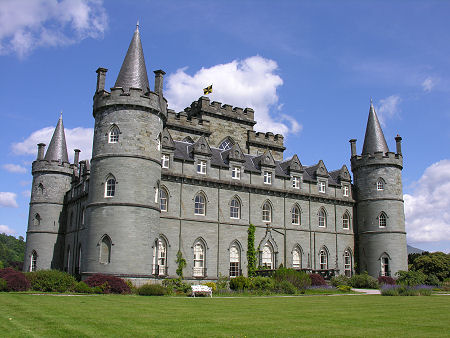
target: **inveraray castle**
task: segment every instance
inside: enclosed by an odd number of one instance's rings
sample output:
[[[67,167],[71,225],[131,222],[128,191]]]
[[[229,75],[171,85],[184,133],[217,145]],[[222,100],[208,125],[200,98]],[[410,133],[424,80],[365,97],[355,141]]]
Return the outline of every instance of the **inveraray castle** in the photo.
[[[259,266],[271,269],[282,266],[320,272],[326,276],[366,271],[372,276],[392,275],[399,270],[408,270],[401,173],[402,166],[401,138],[396,136],[396,153],[389,150],[374,108],[370,105],[366,133],[361,155],[357,155],[356,140],[350,140],[353,183],[346,165],[330,172],[321,159],[314,166],[303,166],[299,157],[284,158],[283,135],[255,132],[254,110],[210,101],[208,97],[201,97],[179,114],[167,108],[167,102],[163,95],[163,70],[155,70],[154,90],[150,89],[139,32],[137,27],[113,89],[105,90],[106,68],[98,68],[96,89],[93,100],[94,134],[91,160],[79,160],[79,150],[75,149],[74,163],[69,163],[62,117],[58,122],[49,146],[39,143],[37,157],[32,166],[33,178],[24,269],[28,271],[43,269],[59,269],[86,277],[95,273],[110,274],[131,279],[137,284],[153,279],[176,276],[176,257],[179,250],[187,264],[183,272],[186,279],[217,279],[219,275],[232,277],[247,273],[247,245],[249,224],[256,225],[255,246]]]

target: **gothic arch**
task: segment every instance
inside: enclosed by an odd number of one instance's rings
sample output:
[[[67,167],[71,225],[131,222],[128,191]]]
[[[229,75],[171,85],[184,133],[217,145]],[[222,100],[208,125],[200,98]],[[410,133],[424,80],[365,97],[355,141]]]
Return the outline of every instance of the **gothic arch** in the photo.
[[[278,253],[278,247],[274,239],[271,234],[271,231],[266,231],[266,235],[264,237],[260,242],[258,248],[259,251],[261,251],[264,246],[267,242],[271,244],[273,249],[274,249],[274,253]]]
[[[204,249],[209,249],[209,248],[206,241],[205,241],[203,237],[200,236],[195,239],[191,248],[193,249],[196,244],[199,243],[204,244],[202,245],[206,248]]]

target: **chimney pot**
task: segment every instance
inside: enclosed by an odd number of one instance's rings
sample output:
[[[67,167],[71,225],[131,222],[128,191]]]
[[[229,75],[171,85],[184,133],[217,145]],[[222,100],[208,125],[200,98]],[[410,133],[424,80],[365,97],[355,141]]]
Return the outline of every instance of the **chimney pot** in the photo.
[[[351,145],[351,157],[353,157],[357,155],[356,152],[356,141],[358,140],[354,139],[353,139],[349,140],[349,141]]]
[[[97,76],[97,80],[96,93],[100,91],[103,91],[105,87],[105,83],[106,73],[108,70],[105,68],[100,67],[96,70]]]
[[[44,158],[45,151],[45,147],[46,145],[44,143],[40,143],[36,146],[38,146],[38,149],[37,160],[43,160]]]
[[[155,76],[155,85],[154,90],[157,94],[162,95],[163,91],[163,77],[166,73],[162,70],[156,70],[155,72],[154,70]]]

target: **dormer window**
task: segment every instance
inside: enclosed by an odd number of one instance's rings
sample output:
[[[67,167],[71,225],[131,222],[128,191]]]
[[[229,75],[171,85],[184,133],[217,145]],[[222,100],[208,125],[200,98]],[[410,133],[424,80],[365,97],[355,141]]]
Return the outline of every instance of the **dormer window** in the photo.
[[[232,170],[232,178],[238,180],[240,180],[241,176],[241,168],[239,167],[233,167]]]
[[[265,171],[264,174],[264,184],[272,184],[272,173],[267,171]]]
[[[319,192],[322,193],[326,193],[326,182],[324,181],[319,181],[318,184]]]
[[[301,180],[300,177],[296,176],[293,176],[292,179],[292,187],[295,189],[300,189],[300,184]]]
[[[202,174],[206,174],[206,161],[202,160],[197,163],[197,173]]]
[[[161,160],[162,168],[169,168],[170,159],[169,155],[163,154],[161,158]]]
[[[349,188],[346,184],[343,188],[343,195],[344,197],[348,197],[349,195]]]
[[[231,148],[233,145],[233,143],[231,139],[230,138],[226,138],[219,146],[219,149],[222,150],[226,150],[231,149]]]
[[[110,131],[109,136],[109,143],[118,143],[119,139],[119,134],[120,134],[119,130],[117,126],[113,126]]]

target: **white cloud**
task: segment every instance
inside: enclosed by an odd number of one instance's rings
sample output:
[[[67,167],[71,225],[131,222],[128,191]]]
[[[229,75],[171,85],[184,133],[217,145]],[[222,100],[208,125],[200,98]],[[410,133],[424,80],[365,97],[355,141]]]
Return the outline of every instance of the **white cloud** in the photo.
[[[22,186],[28,186],[32,183],[31,182],[30,180],[27,181],[23,180],[18,183]]]
[[[9,235],[13,235],[17,232],[6,225],[0,225],[0,233],[3,233]]]
[[[0,192],[0,207],[11,207],[16,208],[19,206],[18,205],[16,201],[17,194],[10,192]]]
[[[13,173],[26,173],[27,171],[28,170],[24,167],[20,165],[12,164],[4,164],[2,167],[6,170]]]
[[[81,149],[80,159],[90,159],[92,151],[93,128],[76,127],[72,129],[65,128],[65,133],[69,158],[72,163],[73,159],[73,149]],[[12,149],[15,154],[20,155],[37,155],[37,144],[42,142],[48,146],[54,131],[55,127],[45,127],[34,132],[24,140],[24,141],[12,144]]]
[[[26,191],[22,191],[21,193],[23,197],[30,198],[31,196],[31,190],[24,190]]]
[[[428,167],[422,176],[416,183],[413,193],[404,195],[407,236],[410,242],[435,242],[445,240],[450,241],[450,160],[446,159],[433,164]]]
[[[278,101],[277,88],[283,84],[282,78],[276,74],[278,66],[275,61],[258,56],[254,56],[241,60],[235,60],[229,63],[216,65],[209,68],[203,68],[192,75],[186,74],[186,68],[180,69],[168,76],[166,95],[171,109],[181,111],[202,95],[202,89],[211,84],[213,85],[213,93],[209,95],[211,101],[216,101],[244,108],[249,106],[255,110],[255,119],[258,123],[254,128],[262,131],[270,131],[274,133],[280,133],[285,136],[290,133],[295,133],[301,131],[301,126],[296,120],[289,116],[278,112],[282,107]],[[276,112],[271,114],[271,110]]]
[[[102,37],[107,25],[107,16],[101,0],[3,0],[0,3],[0,54],[16,53],[20,57],[27,55],[34,49],[41,46],[54,46],[74,44],[86,38],[97,38]]]
[[[430,92],[436,84],[436,80],[431,77],[427,77],[422,83],[423,90],[426,92]]]
[[[380,104],[378,108],[377,109],[378,116],[382,125],[384,125],[387,119],[391,118],[397,115],[400,111],[398,106],[401,101],[401,100],[400,96],[396,95],[392,95],[388,97],[380,100]]]

